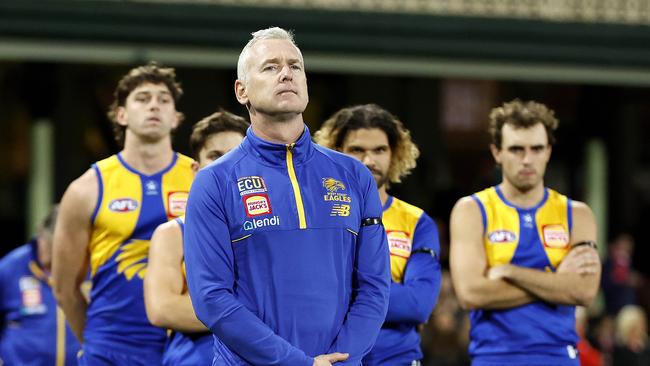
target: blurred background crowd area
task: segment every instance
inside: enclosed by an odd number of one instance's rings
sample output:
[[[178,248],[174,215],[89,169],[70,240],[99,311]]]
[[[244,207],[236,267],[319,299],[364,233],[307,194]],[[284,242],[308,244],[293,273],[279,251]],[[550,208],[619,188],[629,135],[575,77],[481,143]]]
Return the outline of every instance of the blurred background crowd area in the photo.
[[[0,229],[3,233],[1,254],[25,242],[52,203],[59,200],[66,186],[95,161],[118,151],[106,114],[116,82],[129,68],[153,60],[176,69],[185,93],[177,108],[187,116],[175,134],[175,149],[187,154],[191,124],[221,107],[246,117],[247,113],[234,99],[235,64],[240,50],[253,31],[274,25],[294,30],[305,59],[310,99],[304,119],[313,133],[335,110],[358,103],[376,103],[396,114],[410,130],[422,153],[416,170],[390,193],[426,210],[437,222],[441,236],[443,268],[448,268],[448,216],[456,199],[499,182],[500,174],[489,155],[486,128],[489,109],[515,98],[537,100],[554,109],[561,122],[545,184],[591,206],[598,220],[600,250],[604,265],[602,294],[591,308],[580,311],[578,328],[589,346],[582,355],[594,353],[603,365],[620,364],[628,352],[644,358],[646,341],[645,316],[650,308],[650,273],[647,223],[650,218],[650,0],[255,0],[37,1],[0,1]],[[422,326],[426,365],[467,365],[468,318],[456,302],[447,272],[438,304],[429,322]]]

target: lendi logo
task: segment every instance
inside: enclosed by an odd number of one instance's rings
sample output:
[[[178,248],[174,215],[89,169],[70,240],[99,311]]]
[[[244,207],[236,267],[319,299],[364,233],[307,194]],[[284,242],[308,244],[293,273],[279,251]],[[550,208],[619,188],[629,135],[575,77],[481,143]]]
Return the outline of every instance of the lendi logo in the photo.
[[[326,190],[326,194],[324,196],[324,201],[344,202],[347,203],[351,202],[351,198],[345,193],[340,192],[346,190],[346,186],[340,181],[336,179],[329,177],[331,178],[322,178],[322,182],[323,186]]]
[[[270,226],[280,226],[280,217],[276,215],[271,217],[266,217],[262,219],[255,219],[244,221],[243,225],[243,229],[247,231],[259,228]]]

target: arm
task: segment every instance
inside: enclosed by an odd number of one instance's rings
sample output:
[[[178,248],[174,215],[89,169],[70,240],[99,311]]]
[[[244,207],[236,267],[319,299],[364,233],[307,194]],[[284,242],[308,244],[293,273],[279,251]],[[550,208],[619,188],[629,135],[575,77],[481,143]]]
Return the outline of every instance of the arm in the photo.
[[[470,197],[464,197],[458,201],[452,210],[450,221],[450,266],[453,284],[461,306],[465,309],[501,309],[510,308],[532,302],[536,300],[530,293],[501,279],[490,279],[485,276],[488,266],[483,240],[483,227],[481,214],[477,203]]]
[[[90,169],[79,178],[70,184],[61,201],[53,241],[52,276],[55,296],[78,340],[83,343],[83,333],[86,317],[87,302],[82,293],[80,287],[86,276],[88,259],[88,245],[92,227],[91,218],[98,199],[98,187],[97,178],[94,170]]]
[[[404,276],[403,283],[391,283],[389,306],[385,322],[408,323],[415,325],[425,323],[429,317],[435,305],[440,291],[441,269],[438,257],[440,250],[437,228],[433,220],[424,212],[418,222],[413,237],[413,252],[408,261]],[[417,251],[422,248],[431,249],[434,253]]]
[[[235,298],[233,288],[235,284],[234,271],[235,264],[221,191],[221,181],[212,175],[212,171],[203,169],[198,173],[192,186],[187,207],[184,243],[188,288],[197,317],[236,355],[255,365],[282,365],[311,366],[315,360],[276,334],[272,330]]]
[[[206,327],[197,319],[188,293],[183,293],[185,282],[182,272],[183,250],[183,233],[177,221],[170,221],[161,225],[155,230],[150,243],[147,271],[144,281],[144,294],[147,317],[152,324],[159,327],[172,329],[183,332],[194,332],[207,331]]]
[[[336,338],[328,352],[345,352],[350,354],[349,359],[341,364],[359,365],[362,359],[371,349],[375,342],[387,311],[390,289],[390,265],[388,245],[383,225],[374,224],[361,227],[357,240],[355,264],[356,279],[353,283],[353,301],[349,309],[345,320]],[[365,192],[362,213],[362,219],[371,218],[381,218],[382,210],[375,182],[368,170],[364,169],[360,178]]]
[[[6,256],[0,260],[0,345],[2,342],[2,338],[6,327],[7,309],[5,302],[6,297],[5,292],[8,288],[7,281],[6,269],[8,265],[7,260]],[[2,360],[0,356],[0,361]]]
[[[597,263],[587,262],[584,270],[577,272],[566,272],[561,264],[557,272],[547,272],[510,265],[494,268],[496,272],[490,276],[506,279],[546,301],[559,304],[577,305],[588,306],[596,295],[600,279],[601,263],[597,258]],[[596,241],[596,226],[594,217],[588,206],[580,202],[573,202],[573,230],[571,234],[571,245],[584,241]],[[588,262],[596,250],[588,247],[579,247],[574,249],[576,254],[566,259],[577,261],[584,257]],[[567,265],[566,268],[573,267]]]

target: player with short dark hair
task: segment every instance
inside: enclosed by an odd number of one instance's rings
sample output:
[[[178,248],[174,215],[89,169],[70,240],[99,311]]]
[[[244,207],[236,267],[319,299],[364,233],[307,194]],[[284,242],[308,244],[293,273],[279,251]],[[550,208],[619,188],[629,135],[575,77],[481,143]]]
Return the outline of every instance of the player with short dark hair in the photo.
[[[492,137],[491,152],[502,173],[502,183],[460,199],[452,210],[450,228],[451,239],[450,262],[453,283],[461,305],[470,311],[471,326],[469,351],[474,366],[509,365],[578,365],[576,346],[578,340],[575,328],[575,305],[588,306],[597,293],[601,269],[596,247],[596,222],[587,204],[572,200],[544,185],[544,174],[551,155],[554,131],[559,124],[552,110],[538,102],[514,100],[492,110],[489,129]]]
[[[147,266],[147,254],[152,233],[159,224],[184,214],[189,188],[193,178],[192,159],[172,151],[171,134],[181,121],[181,115],[175,107],[182,92],[176,79],[174,69],[149,64],[131,70],[119,82],[109,114],[116,127],[116,137],[124,136],[124,147],[119,153],[96,163],[80,177],[70,184],[61,201],[60,215],[54,238],[53,274],[56,296],[74,331],[83,344],[83,352],[79,361],[81,365],[151,365],[160,364],[166,337],[165,331],[152,325],[147,318],[144,305],[143,282]],[[89,271],[92,282],[92,289],[89,303],[77,288]]]

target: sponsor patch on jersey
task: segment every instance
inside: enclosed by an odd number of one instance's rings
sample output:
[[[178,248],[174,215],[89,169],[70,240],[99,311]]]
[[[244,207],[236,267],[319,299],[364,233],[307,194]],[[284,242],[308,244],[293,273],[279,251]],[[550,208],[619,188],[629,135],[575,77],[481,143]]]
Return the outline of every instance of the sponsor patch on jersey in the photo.
[[[246,216],[250,218],[262,215],[272,214],[272,210],[269,198],[267,194],[261,193],[259,194],[255,194],[244,196],[242,199],[245,208]]]
[[[240,196],[244,196],[259,193],[263,193],[268,192],[267,187],[263,178],[259,176],[250,176],[246,177],[242,177],[237,179],[237,186]]]
[[[243,227],[244,230],[248,231],[269,226],[280,226],[280,217],[276,215],[275,216],[267,217],[259,219],[253,219],[245,221],[244,220]]]
[[[330,216],[348,217],[350,214],[350,205],[346,204],[334,204],[331,209]]]
[[[412,250],[412,241],[410,237],[410,233],[404,231],[396,230],[386,230],[390,253],[391,255],[395,255],[400,257],[409,258]]]
[[[169,192],[167,198],[168,204],[169,216],[174,217],[179,217],[185,214],[188,197],[188,192],[184,191],[176,191],[174,192]]]
[[[119,198],[113,200],[109,202],[108,207],[109,210],[115,212],[130,212],[135,211],[138,207],[138,203],[136,200],[129,198]]]
[[[341,192],[346,190],[345,184],[338,180],[334,178],[322,178],[322,184],[326,191],[324,197],[324,201],[351,203],[351,199],[347,193]]]
[[[515,242],[517,238],[516,234],[510,231],[506,230],[496,230],[488,233],[488,239],[491,243],[496,244],[503,244]]]
[[[21,313],[29,315],[34,314],[40,314],[45,313],[46,309],[45,305],[43,301],[40,282],[35,278],[31,276],[24,276],[19,279],[19,287],[21,291],[22,302]]]
[[[542,229],[544,245],[550,248],[566,248],[569,244],[570,240],[569,235],[565,230],[563,226],[559,224],[554,224],[550,225],[544,225]]]

